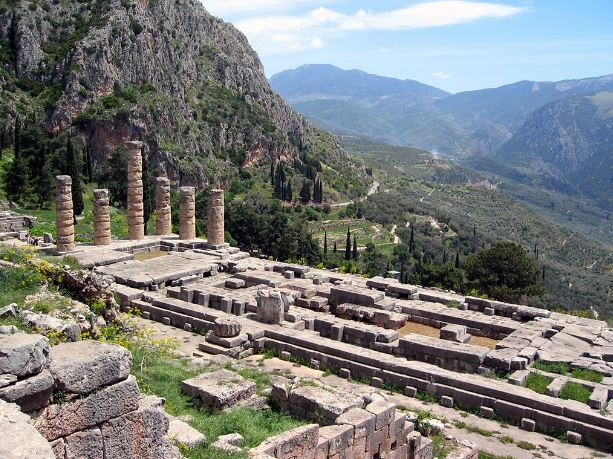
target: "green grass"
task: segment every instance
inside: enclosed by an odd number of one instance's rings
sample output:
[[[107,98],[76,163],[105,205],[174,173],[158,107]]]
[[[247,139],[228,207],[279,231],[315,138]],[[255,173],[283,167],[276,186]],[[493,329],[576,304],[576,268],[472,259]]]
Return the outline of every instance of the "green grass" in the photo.
[[[544,394],[548,385],[553,381],[553,379],[540,373],[536,372],[531,372],[527,378],[525,383],[525,387],[530,389],[540,394]]]
[[[504,444],[510,444],[515,443],[515,440],[511,437],[507,435],[504,435],[499,438],[499,440]]]
[[[43,281],[43,277],[39,273],[32,269],[26,268],[0,268],[0,306],[2,307],[12,303],[22,306],[27,296],[36,292],[38,287]]]
[[[186,458],[197,459],[238,458],[247,456],[239,454],[230,455],[209,447],[220,435],[238,432],[245,438],[245,444],[247,448],[255,447],[268,438],[304,424],[282,413],[270,410],[257,410],[241,408],[226,412],[206,412],[199,409],[193,404],[190,398],[181,392],[181,381],[210,370],[206,367],[190,367],[186,361],[164,356],[148,356],[142,369],[140,364],[143,357],[143,349],[134,349],[133,353],[134,357],[133,373],[136,377],[142,392],[164,397],[166,401],[165,410],[173,416],[187,416],[191,418],[190,425],[206,435],[207,443],[192,450],[182,450]],[[239,372],[245,377],[256,382],[260,389],[270,381],[256,371],[245,370]]]
[[[462,421],[455,421],[454,424],[457,428],[465,430],[469,432],[478,434],[487,437],[494,437],[494,432],[472,425],[466,423]]]
[[[584,403],[588,403],[592,390],[580,384],[572,382],[567,382],[560,392],[559,398],[569,400],[573,400],[578,401]]]
[[[529,442],[525,441],[519,441],[518,443],[517,441],[517,446],[522,449],[528,450],[532,450],[536,449],[536,446],[533,444]]]
[[[544,363],[537,360],[534,364],[534,368],[547,372],[552,373],[569,376],[575,378],[598,383],[602,382],[603,376],[602,374],[592,370],[584,369],[575,369],[571,371],[570,366],[566,363],[559,362],[557,363]]]
[[[484,451],[479,451],[478,459],[515,459],[511,456],[502,456],[491,453]]]
[[[433,450],[432,457],[439,459],[444,459],[455,449],[455,445],[452,441],[446,440],[444,435],[440,433],[436,433],[430,437],[433,443]]]

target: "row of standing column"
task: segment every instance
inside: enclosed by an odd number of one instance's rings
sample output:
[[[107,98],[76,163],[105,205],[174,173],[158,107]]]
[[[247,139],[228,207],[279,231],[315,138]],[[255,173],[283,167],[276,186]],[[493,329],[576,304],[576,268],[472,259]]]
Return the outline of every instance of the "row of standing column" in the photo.
[[[144,240],[144,217],[141,142],[126,142],[128,158],[128,236],[130,240]],[[74,251],[74,218],[72,196],[72,180],[70,176],[57,176],[56,181],[56,223],[58,235],[57,240],[58,250],[62,252]],[[109,192],[105,189],[98,189],[93,191],[94,199],[94,245],[109,245],[112,239],[110,213]],[[156,213],[156,236],[167,236],[172,234],[171,211],[170,180],[164,176],[156,179],[155,197]],[[212,190],[209,197],[208,214],[208,243],[213,246],[224,244],[224,205],[223,190]],[[180,187],[180,226],[179,237],[183,240],[196,239],[196,219],[195,198],[196,192],[194,187]]]

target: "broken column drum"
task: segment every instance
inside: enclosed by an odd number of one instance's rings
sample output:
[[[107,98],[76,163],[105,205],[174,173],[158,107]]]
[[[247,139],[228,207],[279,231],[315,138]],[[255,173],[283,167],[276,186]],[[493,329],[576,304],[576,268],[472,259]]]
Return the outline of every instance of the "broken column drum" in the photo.
[[[106,189],[96,189],[93,193],[94,200],[93,203],[94,211],[93,209],[94,219],[94,244],[99,246],[104,245],[109,245],[111,242],[110,207],[109,198],[109,191]]]
[[[60,252],[69,252],[75,249],[74,226],[74,215],[72,195],[72,179],[69,175],[56,176],[56,217],[57,239],[57,247]]]
[[[180,187],[180,239],[187,240],[195,239],[196,235],[195,195],[195,187]]]
[[[208,207],[208,209],[207,242],[212,245],[219,245],[224,244],[224,190],[215,189],[210,192]]]
[[[161,236],[169,235],[172,233],[171,212],[170,181],[167,177],[158,177],[156,180],[156,235]]]
[[[130,240],[140,240],[144,238],[144,215],[143,192],[142,169],[142,156],[141,152],[142,146],[142,142],[134,141],[127,141],[125,144],[127,152],[128,166],[128,236]]]

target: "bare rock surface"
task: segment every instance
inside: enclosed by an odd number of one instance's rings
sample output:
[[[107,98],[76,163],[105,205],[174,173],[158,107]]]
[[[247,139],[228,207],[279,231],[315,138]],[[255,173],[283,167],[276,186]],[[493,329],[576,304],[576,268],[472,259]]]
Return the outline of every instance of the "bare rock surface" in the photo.
[[[176,444],[183,445],[191,449],[206,441],[205,435],[195,429],[185,422],[179,419],[171,418],[169,422],[169,427],[167,437]]]
[[[43,437],[29,422],[31,418],[20,411],[17,405],[8,403],[0,400],[0,430],[1,434],[0,449],[0,457],[4,459],[56,459],[50,444]]]
[[[226,370],[220,370],[210,373],[205,373],[182,382],[182,388],[184,392],[199,400],[205,408],[212,409],[224,409],[232,407],[240,401],[245,400],[251,397],[255,394],[256,384],[243,378],[239,374]]]
[[[12,385],[0,389],[0,399],[13,403],[18,404],[24,412],[29,412],[46,407],[49,403],[53,391],[54,383],[53,378],[48,370],[43,370],[42,372],[34,376],[19,381]]]
[[[21,377],[33,374],[39,373],[48,362],[50,347],[48,339],[40,335],[19,333],[15,334],[4,334],[0,335],[0,374],[12,374]]]
[[[55,379],[58,389],[75,394],[87,394],[101,387],[116,383],[127,378],[130,372],[132,360],[130,352],[122,347],[91,341],[83,341],[72,343],[64,343],[51,348],[49,370]]]

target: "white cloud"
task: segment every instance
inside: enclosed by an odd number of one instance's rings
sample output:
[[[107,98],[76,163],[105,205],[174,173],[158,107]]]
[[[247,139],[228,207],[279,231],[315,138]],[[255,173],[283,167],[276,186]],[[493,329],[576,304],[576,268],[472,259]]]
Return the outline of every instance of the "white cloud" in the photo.
[[[267,13],[271,11],[288,11],[296,7],[312,4],[318,4],[327,3],[327,0],[201,0],[206,9],[211,13],[218,16],[237,15],[259,13]]]
[[[432,73],[432,76],[443,79],[449,79],[450,77],[451,76],[441,71],[437,71]]]
[[[276,46],[271,46],[271,37],[276,34],[291,33],[301,49],[321,47],[313,44],[323,43],[325,38],[335,34],[369,30],[403,30],[447,26],[466,23],[486,19],[498,19],[512,16],[525,12],[526,8],[493,3],[459,0],[438,0],[419,3],[408,7],[390,11],[377,12],[362,9],[353,14],[344,14],[322,6],[302,15],[261,16],[236,22],[236,26],[248,36],[250,40],[260,52],[279,53],[285,51]],[[289,4],[307,3],[311,0],[299,0],[284,2],[280,0],[258,0],[254,2],[260,5]],[[228,9],[230,5],[248,4],[250,9],[253,5],[243,0],[212,0],[212,3],[222,3]],[[296,46],[290,48],[295,51]],[[320,4],[327,3],[323,0]]]
[[[317,49],[319,49],[325,47],[325,43],[324,42],[321,38],[317,37],[313,39],[312,39],[310,43],[311,47]]]

